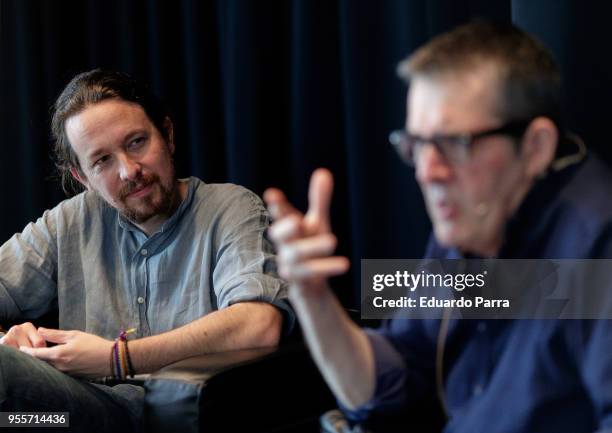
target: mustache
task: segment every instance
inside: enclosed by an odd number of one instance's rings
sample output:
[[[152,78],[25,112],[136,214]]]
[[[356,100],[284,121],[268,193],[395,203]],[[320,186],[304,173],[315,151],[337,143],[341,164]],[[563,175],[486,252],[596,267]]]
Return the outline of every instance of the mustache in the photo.
[[[153,173],[148,175],[143,175],[140,179],[133,181],[127,181],[121,188],[119,192],[119,196],[121,200],[123,200],[132,193],[137,190],[145,188],[154,183],[159,181],[159,177]]]

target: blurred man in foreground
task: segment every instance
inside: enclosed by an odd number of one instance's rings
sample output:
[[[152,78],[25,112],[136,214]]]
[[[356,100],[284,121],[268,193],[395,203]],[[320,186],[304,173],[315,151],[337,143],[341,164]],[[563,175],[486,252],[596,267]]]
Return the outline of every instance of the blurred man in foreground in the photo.
[[[478,22],[462,26],[432,40],[399,65],[399,73],[409,84],[405,130],[394,132],[391,140],[406,163],[414,167],[434,230],[425,256],[433,258],[612,258],[612,176],[601,162],[586,153],[578,138],[565,134],[560,119],[560,77],[551,55],[539,43],[517,28]],[[278,189],[267,190],[265,197],[275,222],[269,231],[279,250],[279,274],[290,281],[290,296],[317,364],[349,417],[356,421],[402,412],[418,416],[438,407],[446,414],[444,432],[589,432],[612,427],[612,329],[606,321],[564,321],[388,320],[379,330],[360,329],[348,317],[326,283],[328,277],[345,273],[349,265],[346,258],[332,256],[337,241],[330,231],[329,212],[333,179],[326,169],[314,172],[309,191],[309,211],[303,216],[290,205]]]

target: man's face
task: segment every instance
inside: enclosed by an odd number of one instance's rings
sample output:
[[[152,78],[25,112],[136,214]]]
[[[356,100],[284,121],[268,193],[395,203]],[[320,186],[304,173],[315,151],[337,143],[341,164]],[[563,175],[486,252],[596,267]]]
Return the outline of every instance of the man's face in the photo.
[[[91,105],[67,120],[65,127],[68,138],[80,162],[81,172],[72,171],[75,176],[90,190],[97,192],[106,202],[137,224],[145,223],[154,218],[166,218],[172,210],[176,194],[176,189],[172,154],[175,149],[171,139],[167,142],[139,105],[116,99],[112,99]]]
[[[446,247],[457,247],[463,251],[488,256],[495,255],[503,239],[504,226],[517,207],[529,188],[530,180],[524,175],[524,164],[509,136],[495,135],[481,138],[474,142],[468,160],[460,164],[451,163],[430,144],[423,146],[416,159],[416,178],[422,190],[437,240]],[[415,78],[412,83],[408,99],[407,131],[423,137],[479,132],[501,126],[502,122],[495,115],[495,87],[492,73],[481,71],[473,74],[464,74],[458,77],[444,77],[435,79]]]

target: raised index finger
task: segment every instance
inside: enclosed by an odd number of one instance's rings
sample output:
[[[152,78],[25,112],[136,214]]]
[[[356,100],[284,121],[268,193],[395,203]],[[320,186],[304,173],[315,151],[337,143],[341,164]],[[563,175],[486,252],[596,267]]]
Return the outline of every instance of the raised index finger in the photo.
[[[333,189],[333,177],[330,171],[324,168],[320,168],[315,171],[311,177],[308,196],[309,200],[309,208],[305,218],[306,231],[310,234],[319,234],[331,231],[330,216],[330,208]]]

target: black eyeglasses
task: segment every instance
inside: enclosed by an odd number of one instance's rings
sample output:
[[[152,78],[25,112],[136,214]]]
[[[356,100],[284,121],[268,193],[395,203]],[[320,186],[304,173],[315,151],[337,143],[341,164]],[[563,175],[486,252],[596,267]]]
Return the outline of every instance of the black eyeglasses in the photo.
[[[437,135],[427,138],[412,134],[404,130],[397,130],[392,132],[389,136],[389,140],[396,150],[402,161],[411,166],[415,165],[419,152],[425,144],[431,143],[441,155],[450,163],[455,165],[459,165],[468,161],[471,154],[471,150],[475,141],[486,136],[499,135],[508,135],[517,138],[521,138],[532,120],[526,121],[516,121],[507,123],[499,127],[492,129],[474,133],[459,134],[451,135]]]

